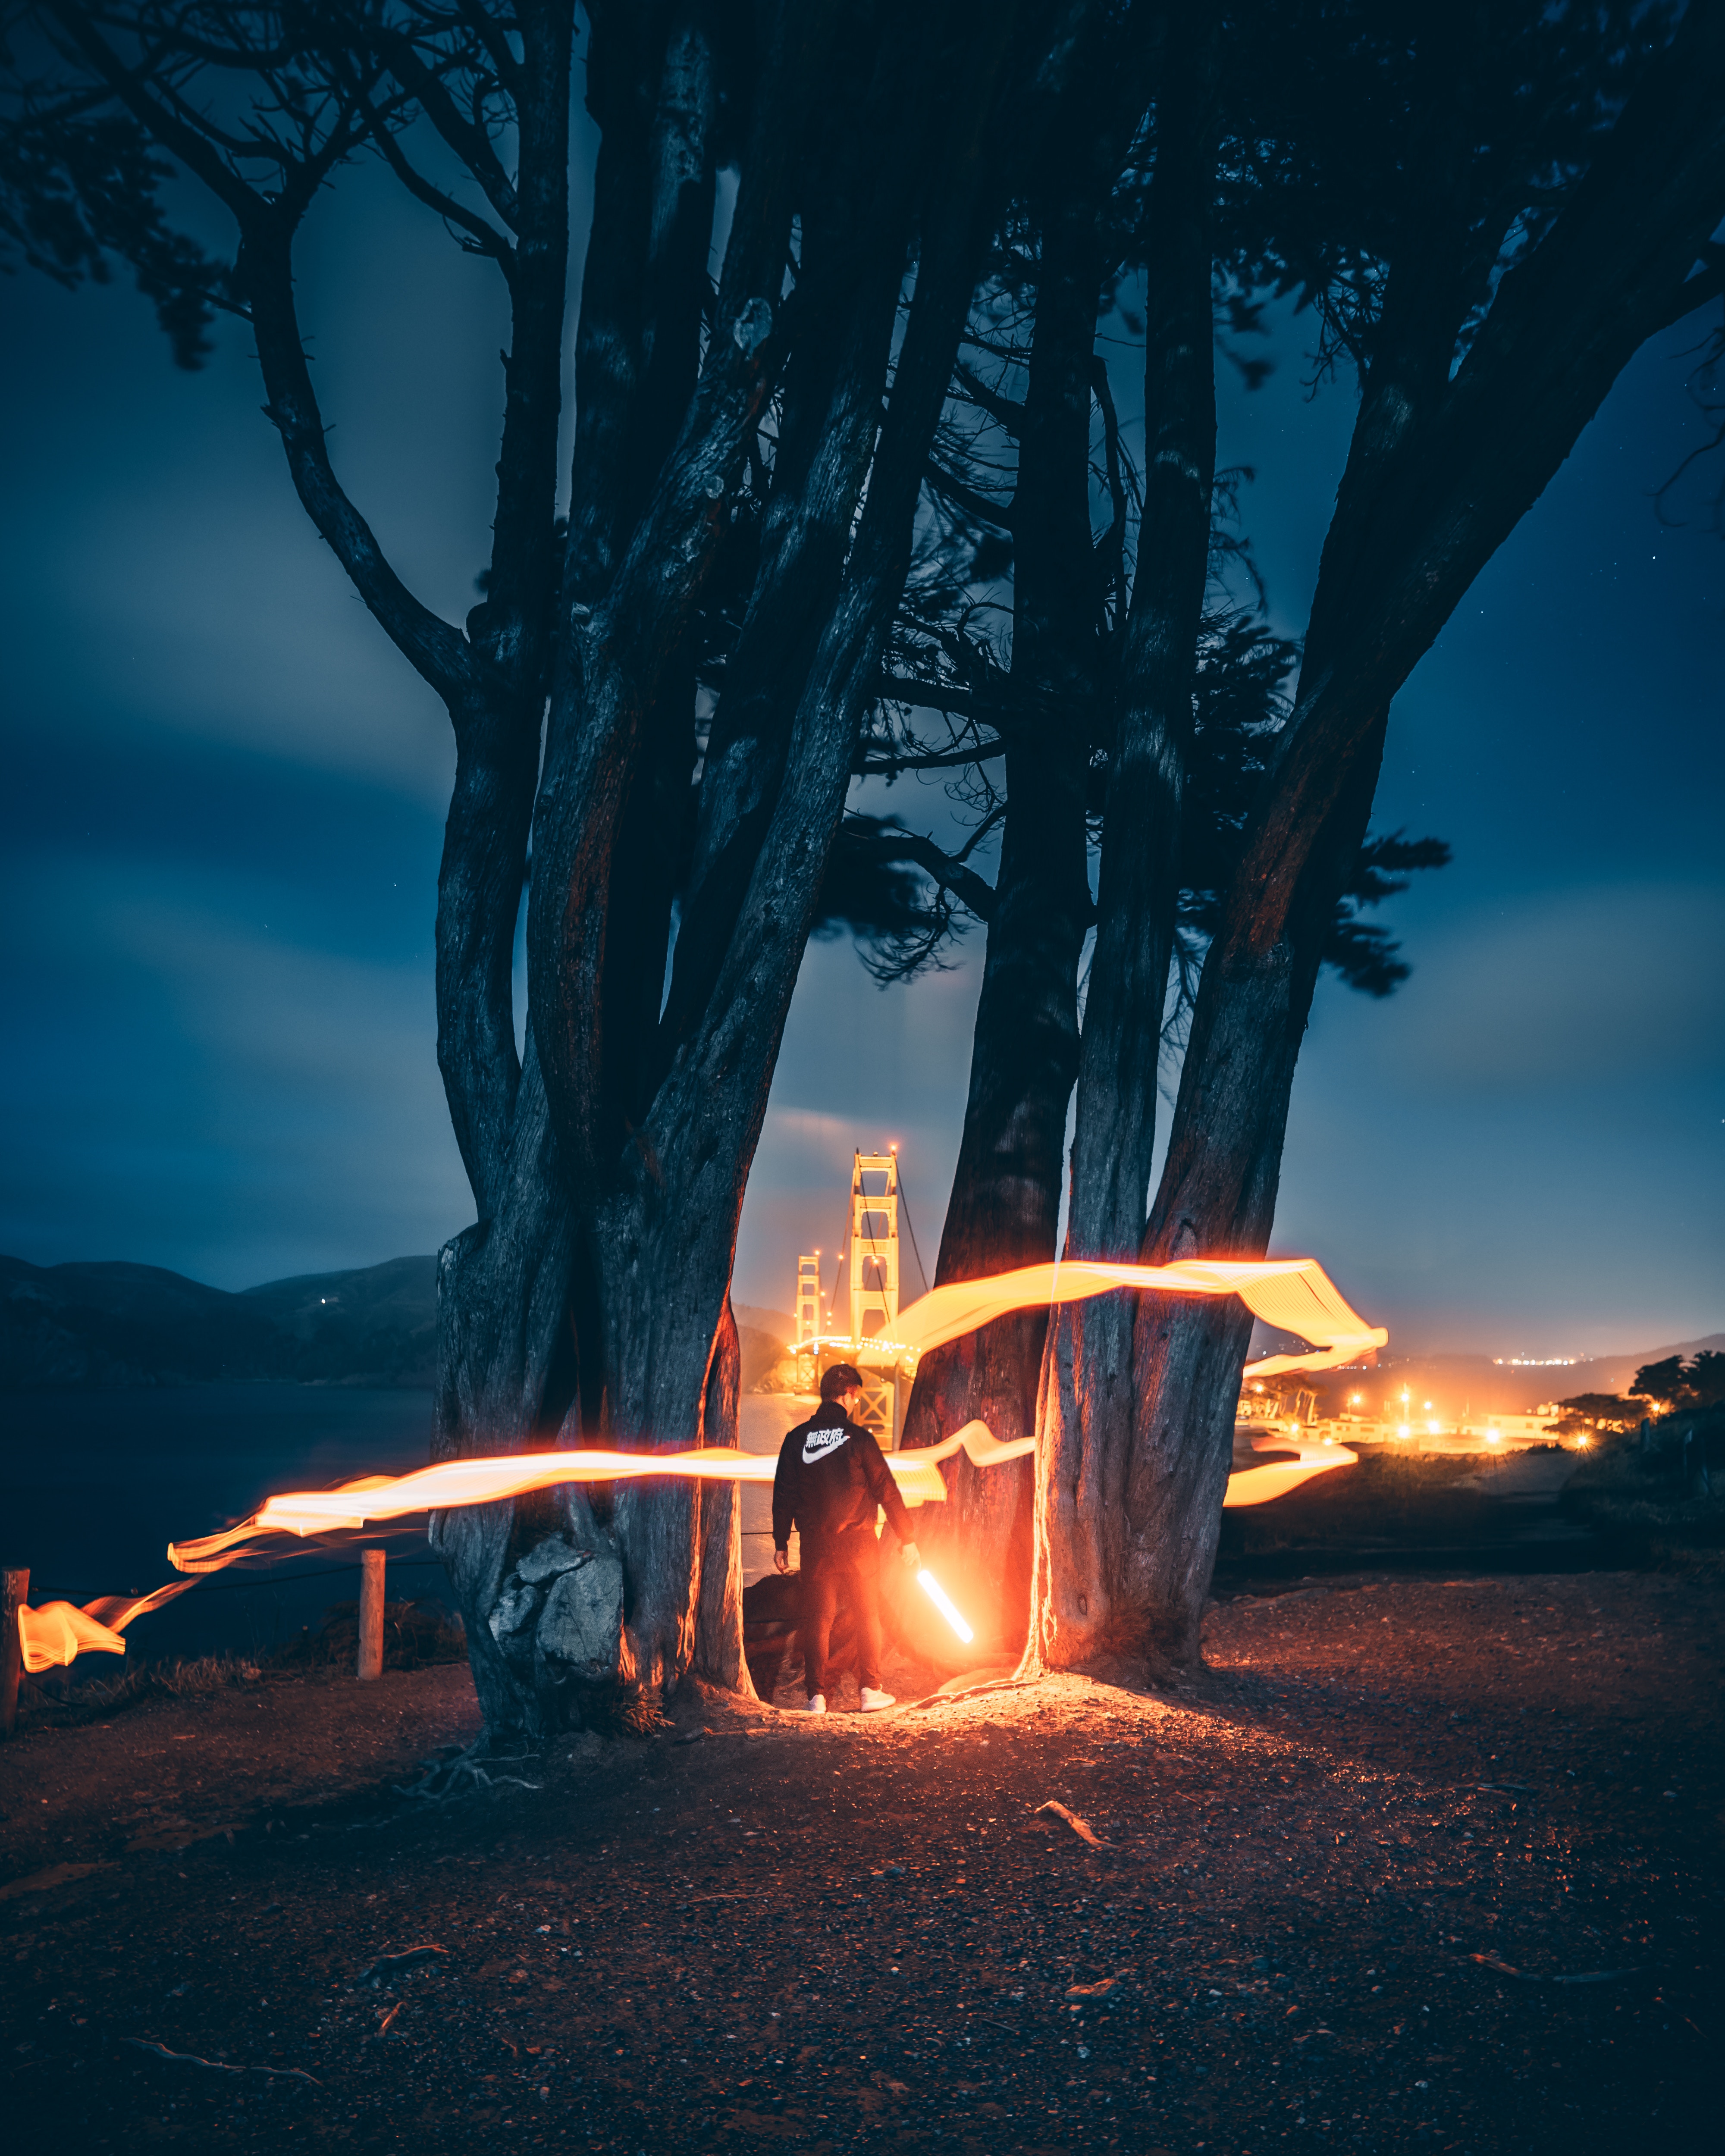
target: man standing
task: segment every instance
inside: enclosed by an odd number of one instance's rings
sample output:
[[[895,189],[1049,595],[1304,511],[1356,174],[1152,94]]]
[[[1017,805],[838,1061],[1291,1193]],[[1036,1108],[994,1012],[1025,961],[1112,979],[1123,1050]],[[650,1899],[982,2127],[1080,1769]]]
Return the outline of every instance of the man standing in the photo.
[[[862,1377],[854,1367],[839,1363],[823,1373],[820,1406],[812,1418],[789,1431],[780,1450],[773,1486],[774,1563],[780,1574],[788,1571],[788,1543],[793,1524],[801,1535],[803,1601],[801,1635],[809,1713],[824,1714],[827,1647],[841,1587],[846,1590],[858,1626],[860,1703],[863,1712],[879,1712],[894,1704],[893,1696],[880,1689],[881,1633],[875,1510],[884,1507],[909,1569],[921,1563],[906,1507],[873,1434],[851,1419],[862,1398]]]

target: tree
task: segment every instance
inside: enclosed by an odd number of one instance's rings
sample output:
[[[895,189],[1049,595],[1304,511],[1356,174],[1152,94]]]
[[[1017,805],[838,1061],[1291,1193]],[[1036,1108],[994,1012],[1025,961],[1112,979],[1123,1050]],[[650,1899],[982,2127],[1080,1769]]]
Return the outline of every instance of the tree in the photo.
[[[990,526],[1011,539],[1013,619],[1009,666],[941,620],[942,593],[924,593],[925,634],[985,696],[1002,752],[999,781],[989,810],[1002,830],[998,879],[986,898],[954,875],[960,901],[987,909],[988,938],[961,1151],[936,1270],[937,1283],[1048,1259],[1055,1247],[1065,1116],[1078,1061],[1077,970],[1093,910],[1085,852],[1095,756],[1096,702],[1113,631],[1106,582],[1096,568],[1090,506],[1096,295],[1111,266],[1107,213],[1115,182],[1141,128],[1158,49],[1103,18],[1096,22],[1025,192],[1022,225],[1001,265],[1001,306],[977,326],[962,378],[974,409],[1008,438],[1014,457],[1010,503],[996,501],[977,485],[975,444],[952,439],[935,481],[936,501],[949,510],[949,542],[973,567]],[[918,1377],[905,1429],[906,1445],[937,1440],[975,1415],[1010,1435],[1031,1427],[1045,1320],[1034,1313],[1000,1321],[933,1355]],[[1029,1584],[1031,1481],[1027,1464],[981,1471],[952,1462],[947,1505],[930,1533],[981,1558],[965,1575],[1004,1586],[996,1608],[1009,1636]],[[1033,315],[1014,350],[1010,316]]]
[[[891,686],[907,701],[939,707],[980,758],[966,781],[984,830],[1000,829],[999,869],[992,888],[967,865],[907,847],[957,906],[987,920],[987,947],[964,1132],[937,1273],[942,1282],[1053,1257],[1061,1194],[1061,1147],[1080,1054],[1081,958],[1086,932],[1098,919],[1086,853],[1097,854],[1114,938],[1097,945],[1086,1027],[1091,1174],[1075,1170],[1075,1196],[1111,1156],[1128,1188],[1147,1178],[1156,1086],[1242,839],[1252,791],[1287,706],[1282,691],[1297,652],[1230,601],[1221,576],[1240,551],[1229,523],[1238,476],[1200,474],[1195,516],[1186,520],[1153,459],[1147,486],[1124,448],[1098,344],[1099,311],[1118,328],[1121,283],[1164,231],[1176,131],[1200,69],[1214,132],[1221,127],[1218,23],[1194,16],[1136,70],[1104,30],[1095,39],[1082,105],[1004,247],[996,276],[1009,302],[973,327],[959,372],[960,418],[937,439],[934,501],[947,521],[937,574],[911,592],[911,654]],[[906,1419],[906,1443],[933,1441],[977,1415],[1006,1433],[1032,1426],[1047,1320],[1033,1314],[1000,1322],[926,1358]],[[1028,1568],[1031,1472],[959,1470],[933,1535],[963,1549],[977,1610],[999,1594],[1006,1632],[1021,1631],[1019,1552]],[[1337,903],[1324,956],[1354,985],[1381,996],[1407,974],[1386,932],[1359,922],[1358,911],[1406,886],[1393,872],[1442,865],[1446,846],[1397,836],[1366,844]],[[1204,250],[1189,325],[1208,404],[1209,324],[1250,326],[1238,239]],[[1184,608],[1185,659],[1171,657],[1156,594],[1192,556],[1174,545],[1178,531],[1208,542]],[[1117,1249],[1096,1220],[1075,1214],[1070,1246],[1081,1255],[1132,1255],[1139,1218],[1127,1204]],[[998,649],[970,626],[1010,562],[1012,631]],[[1134,876],[1153,882],[1160,934],[1127,965]],[[963,760],[951,737],[897,747],[902,764],[926,768]],[[1155,413],[1169,354],[1153,341],[1147,354],[1147,407]],[[909,939],[909,965],[927,959],[933,933]],[[1163,1011],[1171,957],[1176,963],[1172,1017]],[[1157,732],[1162,698],[1175,718],[1167,739]]]
[[[1585,1394],[1558,1402],[1561,1413],[1556,1427],[1561,1435],[1591,1428],[1620,1432],[1635,1428],[1645,1416],[1645,1406],[1635,1399],[1600,1394]]]
[[[935,498],[964,512],[978,578],[1012,557],[1014,647],[1010,670],[978,655],[947,624],[948,694],[896,685],[957,716],[964,739],[1003,760],[1032,728],[1090,757],[1101,867],[1081,1040],[1070,975],[1072,851],[1045,847],[1014,935],[1014,786],[989,778],[987,814],[1004,834],[996,886],[946,875],[949,896],[988,920],[988,955],[942,1279],[1049,1255],[1059,1184],[1050,1169],[1078,1057],[1067,1250],[1076,1256],[1261,1255],[1269,1235],[1293,1065],[1319,965],[1381,995],[1406,973],[1382,933],[1357,919],[1407,871],[1446,858],[1440,842],[1365,837],[1389,702],[1470,581],[1537,495],[1639,342],[1720,290],[1718,129],[1699,81],[1716,82],[1718,38],[1707,14],[1519,8],[1471,24],[1432,12],[1384,6],[1190,13],[1160,49],[1127,174],[1104,198],[1080,160],[1065,163],[1070,212],[1106,263],[1137,252],[1144,279],[1147,465],[1130,587],[1124,510],[1092,549],[1083,524],[1089,439],[1068,426],[1064,522],[1037,495],[1029,392],[964,375],[973,401],[1014,444],[1012,500],[948,468]],[[1073,1661],[1118,1640],[1179,1657],[1195,1653],[1247,1330],[1242,1312],[1118,1299],[1063,1311],[1042,1370],[1038,1652]],[[1204,803],[1204,663],[1205,555],[1215,546],[1212,314],[1237,330],[1265,292],[1299,295],[1321,317],[1321,367],[1358,374],[1362,403],[1288,723],[1223,767],[1256,780],[1235,825]],[[911,1414],[936,1434],[974,1414],[1021,1427],[1042,1322],[1013,1320],[927,1362]],[[1085,602],[1068,608],[1060,700],[1027,690],[1018,656],[1039,612],[1021,533],[1062,530]],[[1146,1206],[1167,1011],[1203,962],[1166,1175]],[[1040,295],[1010,358],[1030,383],[1055,332]],[[1038,223],[1016,290],[1045,275],[1062,227]],[[1044,774],[1022,814],[1045,829],[1063,794]],[[1106,411],[1101,483],[1111,502],[1127,495]],[[1636,249],[1631,200],[1651,218],[1651,252]],[[1584,266],[1597,246],[1615,282],[1602,290]],[[1206,874],[1206,831],[1228,839]]]
[[[1147,228],[1141,170],[1149,161],[1151,86],[1178,57],[1178,39],[1134,45],[1118,26],[1100,22],[1076,72],[1070,121],[1050,126],[1047,159],[998,246],[988,300],[968,329],[950,415],[936,438],[928,537],[906,596],[875,755],[884,772],[963,768],[953,784],[975,825],[963,852],[951,858],[892,820],[850,819],[840,841],[850,860],[903,877],[923,871],[932,896],[904,906],[885,934],[875,925],[891,908],[852,902],[882,978],[905,978],[937,957],[957,915],[986,922],[986,950],[963,1134],[936,1276],[943,1282],[1052,1258],[1061,1198],[1063,1137],[1077,1065],[1082,947],[1096,916],[1088,866],[1102,836],[1122,651],[1127,648],[1142,483],[1122,439],[1097,338]],[[1219,893],[1234,862],[1267,741],[1286,715],[1283,687],[1297,652],[1231,601],[1219,576],[1239,552],[1228,521],[1237,480],[1224,475],[1211,513],[1212,578],[1199,638],[1178,864],[1176,1025]],[[1005,1435],[1033,1428],[1046,1317],[1030,1313],[997,1322],[924,1358],[906,1420],[906,1445],[936,1441],[976,1416]],[[1021,1640],[1028,1581],[1031,1468],[974,1471],[961,1459],[947,1470],[951,1496],[927,1531],[964,1576],[972,1616]],[[1441,865],[1448,848],[1396,836],[1365,848],[1325,953],[1353,984],[1382,995],[1407,973],[1386,932],[1361,924],[1357,911],[1406,887],[1391,871]],[[992,885],[969,864],[978,842],[999,833],[999,867]],[[1010,576],[1010,633],[979,630]]]
[[[1132,1239],[1141,1259],[1263,1254],[1271,1225],[1291,1077],[1337,898],[1359,858],[1392,699],[1469,585],[1548,482],[1629,358],[1647,338],[1721,291],[1720,259],[1708,246],[1725,208],[1725,7],[1690,6],[1676,23],[1646,11],[1518,7],[1461,13],[1394,8],[1281,12],[1251,51],[1266,98],[1293,105],[1263,140],[1279,166],[1311,165],[1286,201],[1317,206],[1310,233],[1283,226],[1279,256],[1322,305],[1328,355],[1358,373],[1360,406],[1308,624],[1292,718],[1276,737],[1204,959],[1161,1182],[1142,1216],[1147,1118],[1132,1127],[1130,1173],[1093,1158],[1081,1078],[1071,1218]],[[1117,1641],[1180,1660],[1197,1657],[1249,1321],[1241,1311],[1143,1299],[1134,1312],[1083,1309],[1056,1327],[1045,1383],[1034,1650],[1054,1662],[1076,1662]],[[1148,336],[1169,354],[1188,352],[1204,257],[1171,213],[1152,278]],[[1171,470],[1201,473],[1209,423],[1199,386],[1165,401],[1158,437]],[[1325,69],[1322,106],[1344,117],[1339,132],[1305,127],[1307,63]],[[1135,953],[1163,933],[1152,906],[1133,899],[1121,945]],[[1104,969],[1101,925],[1090,1001],[1125,992],[1123,977]],[[1141,1043],[1159,1021],[1156,996],[1127,995]],[[1335,184],[1350,195],[1358,223],[1333,221]],[[1386,183],[1358,185],[1363,157]]]
[[[1667,1408],[1712,1406],[1725,1400],[1725,1354],[1704,1349],[1686,1364],[1680,1354],[1639,1368],[1629,1389],[1633,1398],[1664,1403]]]
[[[1725,1403],[1725,1353],[1703,1349],[1694,1357],[1685,1370],[1685,1382],[1698,1406],[1711,1407]]]
[[[67,276],[118,252],[198,326],[213,307],[239,313],[254,334],[268,402],[301,501],[387,634],[445,703],[458,750],[437,909],[439,1060],[479,1218],[439,1258],[439,1457],[593,1439],[637,1449],[732,1437],[738,1357],[726,1293],[737,1215],[783,1023],[910,553],[922,475],[1004,168],[1060,86],[1067,17],[1057,10],[705,1],[591,9],[586,96],[601,131],[576,338],[574,443],[567,518],[557,516],[559,388],[570,232],[568,119],[575,23],[560,0],[404,0],[239,8],[217,0],[55,0],[21,17],[9,161],[25,202],[12,228]],[[331,459],[295,302],[294,248],[311,203],[361,156],[374,157],[503,283],[511,316],[492,556],[481,603],[459,629],[426,609],[394,572]],[[535,1732],[598,1713],[644,1714],[688,1670],[742,1686],[737,1510],[729,1496],[634,1483],[617,1492],[563,1491],[435,1518],[432,1528],[461,1600],[488,1727]],[[155,207],[116,220],[97,181],[115,170],[154,177],[165,158],[226,208],[237,236],[232,264],[213,264],[172,237]],[[510,972],[525,885],[528,970],[525,1052],[518,1056]],[[720,173],[737,175],[717,287],[707,273]]]

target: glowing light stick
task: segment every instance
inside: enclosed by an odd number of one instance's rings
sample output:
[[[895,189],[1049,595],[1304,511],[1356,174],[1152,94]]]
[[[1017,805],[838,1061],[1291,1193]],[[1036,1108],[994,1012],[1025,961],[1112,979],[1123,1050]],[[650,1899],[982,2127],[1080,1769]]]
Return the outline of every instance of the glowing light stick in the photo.
[[[918,1573],[918,1582],[924,1591],[940,1610],[960,1640],[968,1645],[973,1639],[973,1631],[931,1573],[925,1568]]]

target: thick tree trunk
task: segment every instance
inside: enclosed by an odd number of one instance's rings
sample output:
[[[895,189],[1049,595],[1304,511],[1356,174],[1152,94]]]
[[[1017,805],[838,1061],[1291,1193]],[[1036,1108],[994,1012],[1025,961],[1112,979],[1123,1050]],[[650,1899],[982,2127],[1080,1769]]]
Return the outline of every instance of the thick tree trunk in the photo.
[[[1153,237],[1147,293],[1145,510],[1106,792],[1097,920],[1080,1060],[1067,1240],[1070,1255],[1107,1259],[1133,1255],[1142,1232],[1154,1133],[1163,1017],[1178,901],[1184,762],[1191,731],[1196,645],[1209,562],[1215,441],[1210,237],[1218,28],[1199,18],[1171,52],[1148,220]],[[1132,1628],[1121,1569],[1133,1445],[1132,1299],[1122,1295],[1065,1306],[1054,1315],[1040,1399],[1031,1656],[1069,1666],[1124,1645]]]
[[[746,1691],[741,1628],[741,1510],[734,1485],[572,1486],[437,1516],[432,1535],[457,1589],[488,1732],[543,1738],[557,1729],[643,1711],[685,1671]],[[516,1128],[526,1143],[500,1213],[447,1245],[439,1263],[440,1373],[433,1453],[439,1458],[600,1442],[638,1443],[642,1424],[585,1420],[575,1394],[568,1281],[581,1272],[535,1057],[529,1048]],[[635,1342],[629,1371],[657,1440],[671,1447],[737,1442],[740,1363],[735,1324],[727,1301],[699,1351],[693,1328],[671,1322]],[[674,1309],[686,1278],[640,1300],[653,1309]],[[723,1247],[719,1295],[728,1278],[728,1246]]]
[[[757,634],[787,629],[807,653],[790,693],[782,769],[728,878],[699,886],[689,956],[709,971],[703,993],[665,1012],[668,1049],[655,1055],[619,1016],[645,1008],[639,995],[606,990],[628,952],[636,898],[614,871],[655,709],[681,649],[722,496],[766,389],[753,330],[783,259],[784,205],[770,164],[747,159],[707,360],[678,447],[597,608],[572,588],[569,660],[557,682],[537,803],[528,947],[534,1051],[521,1084],[516,1132],[546,1110],[546,1158],[562,1199],[508,1206],[445,1266],[465,1319],[446,1323],[448,1423],[463,1450],[514,1411],[514,1430],[644,1450],[683,1446],[735,1427],[737,1373],[727,1290],[742,1194],[857,737],[907,563],[919,484],[974,277],[988,125],[1008,39],[998,21],[978,38],[940,149],[941,171],[925,213],[916,288],[878,446],[874,439],[911,202],[897,167],[883,174],[886,260],[855,300],[855,335],[840,340],[844,399],[870,423],[842,429],[834,499],[802,500],[810,524],[850,515],[867,473],[866,509],[817,636],[806,638],[807,579],[767,577]],[[470,1618],[489,1722],[536,1732],[599,1712],[642,1717],[691,1668],[742,1683],[738,1511],[733,1493],[633,1481],[496,1509],[508,1519],[451,1517],[438,1529]],[[516,1293],[562,1270],[562,1312],[546,1340],[508,1332],[509,1296],[489,1289],[514,1264]],[[769,100],[757,113],[757,127],[783,122]]]
[[[1087,911],[1081,753],[1044,755],[1030,746],[1009,753],[1009,814],[975,1032],[964,1134],[937,1269],[937,1284],[1050,1260],[1055,1250],[1066,1111],[1076,1058],[1076,973]],[[1029,1460],[982,1471],[961,1455],[944,1470],[949,1497],[918,1530],[985,1644],[1015,1653],[1022,1643],[1028,1602],[1034,1477]],[[1006,1440],[1033,1430],[1045,1318],[1033,1312],[999,1321],[930,1354],[917,1374],[902,1441],[911,1447],[936,1443],[974,1418]]]
[[[1021,429],[1015,497],[1014,711],[1007,732],[1007,808],[977,1017],[964,1130],[937,1266],[937,1285],[1050,1260],[1055,1248],[1067,1106],[1077,1066],[1077,969],[1091,908],[1086,868],[1085,809],[1100,599],[1091,542],[1088,480],[1092,357],[1100,268],[1094,208],[1088,199],[1045,216],[1035,333]],[[949,1496],[922,1532],[988,1645],[1019,1650],[1028,1609],[1034,1476],[1030,1460],[980,1471],[960,1455],[946,1471]],[[907,1447],[936,1443],[974,1418],[1005,1439],[1032,1430],[1046,1319],[1034,1312],[999,1321],[932,1353],[918,1373],[904,1432]]]
[[[1194,1019],[1166,1168],[1142,1249],[1146,1263],[1188,1255],[1259,1258],[1266,1253],[1273,1219],[1292,1075],[1317,976],[1326,924],[1365,833],[1378,769],[1373,754],[1328,821],[1308,860],[1296,927],[1260,956],[1242,953]],[[1132,1340],[1136,1435],[1122,1521],[1119,1592],[1132,1635],[1151,1651],[1175,1664],[1199,1659],[1201,1613],[1214,1566],[1251,1316],[1235,1301],[1197,1307],[1182,1297],[1142,1297]]]
[[[507,1168],[494,1212],[446,1245],[439,1260],[439,1383],[434,1408],[433,1456],[437,1460],[513,1452],[555,1443],[566,1406],[570,1362],[567,1305],[573,1235],[535,1051],[529,1039]],[[587,1524],[579,1491],[561,1491],[432,1515],[430,1539],[445,1563],[466,1628],[470,1657],[486,1730],[494,1737],[521,1732],[538,1738],[581,1717],[580,1690],[598,1702],[602,1681],[592,1667],[564,1654],[562,1635],[549,1633],[550,1654],[538,1644],[539,1620],[556,1576],[511,1582],[518,1558],[557,1532],[586,1563],[599,1555],[594,1540],[578,1541],[575,1527]]]
[[[1017,480],[1012,506],[1014,616],[1005,757],[1006,813],[977,1016],[964,1129],[935,1276],[937,1285],[1050,1260],[1055,1253],[1067,1114],[1078,1066],[1078,970],[1091,909],[1086,855],[1086,795],[1095,739],[1106,589],[1091,527],[1091,448],[1097,298],[1106,264],[1099,211],[1142,107],[1147,60],[1144,39],[1092,23],[1065,83],[1060,119],[1032,212],[1040,237],[1034,328],[1018,436]],[[920,1532],[965,1594],[967,1612],[988,1644],[1017,1653],[1028,1626],[1035,1475],[1031,1460],[980,1471],[961,1455],[945,1471],[950,1496]],[[974,1418],[1005,1439],[1034,1430],[1047,1318],[1032,1312],[998,1322],[930,1354],[919,1371],[906,1423],[906,1445],[935,1444]]]

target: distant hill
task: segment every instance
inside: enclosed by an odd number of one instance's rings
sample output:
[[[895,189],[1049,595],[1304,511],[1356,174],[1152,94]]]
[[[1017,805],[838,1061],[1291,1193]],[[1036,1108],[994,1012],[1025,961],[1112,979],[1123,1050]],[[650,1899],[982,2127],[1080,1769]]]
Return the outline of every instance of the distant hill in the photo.
[[[1567,1370],[1553,1370],[1548,1374],[1564,1380],[1558,1396],[1574,1396],[1586,1391],[1624,1394],[1638,1369],[1679,1354],[1686,1361],[1702,1351],[1725,1352],[1725,1332],[1717,1332],[1695,1340],[1644,1349],[1631,1354],[1593,1358],[1577,1363]]]
[[[121,1262],[66,1264],[46,1268],[0,1256],[0,1393],[66,1388],[165,1386],[252,1379],[413,1388],[432,1384],[435,1361],[436,1259],[429,1255],[398,1258],[367,1268],[292,1277],[230,1294],[162,1268]],[[1516,1367],[1466,1354],[1381,1358],[1374,1369],[1326,1375],[1322,1387],[1365,1392],[1373,1409],[1406,1385],[1440,1407],[1490,1413],[1524,1412],[1541,1402],[1589,1392],[1623,1394],[1639,1366],[1725,1346],[1725,1332],[1702,1338],[1562,1366]],[[738,1304],[745,1390],[759,1384],[795,1333],[788,1313]],[[1299,1343],[1260,1337],[1254,1352]]]
[[[1435,1411],[1481,1414],[1532,1412],[1538,1405],[1588,1394],[1624,1395],[1639,1368],[1676,1354],[1687,1359],[1701,1350],[1725,1348],[1725,1334],[1717,1333],[1699,1339],[1615,1355],[1585,1358],[1567,1365],[1502,1363],[1485,1357],[1455,1354],[1402,1358],[1381,1356],[1376,1368],[1348,1378],[1375,1406],[1381,1394],[1387,1400],[1405,1386],[1421,1399],[1432,1399]]]
[[[787,1313],[762,1306],[738,1303],[732,1306],[738,1327],[742,1359],[741,1383],[745,1393],[757,1390],[795,1338],[795,1320]]]
[[[739,1327],[757,1331],[774,1339],[783,1347],[789,1347],[796,1337],[796,1321],[790,1314],[766,1307],[736,1302],[732,1307]]]
[[[435,1344],[435,1258],[399,1258],[376,1266],[275,1281],[234,1295],[163,1269],[125,1263],[77,1263],[44,1268],[0,1256],[0,1392],[111,1386],[169,1386],[216,1381],[271,1378],[315,1383],[417,1387],[432,1383]]]
[[[1699,1338],[1560,1364],[1502,1363],[1484,1355],[1451,1353],[1402,1356],[1382,1353],[1371,1367],[1320,1373],[1307,1383],[1335,1406],[1347,1406],[1357,1395],[1362,1412],[1398,1414],[1404,1387],[1414,1398],[1415,1414],[1430,1400],[1433,1414],[1441,1416],[1532,1413],[1540,1405],[1589,1393],[1623,1396],[1639,1368],[1678,1354],[1686,1360],[1702,1350],[1725,1350],[1725,1332]],[[1298,1341],[1260,1327],[1255,1331],[1252,1353],[1298,1351]]]

